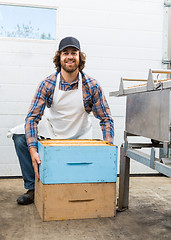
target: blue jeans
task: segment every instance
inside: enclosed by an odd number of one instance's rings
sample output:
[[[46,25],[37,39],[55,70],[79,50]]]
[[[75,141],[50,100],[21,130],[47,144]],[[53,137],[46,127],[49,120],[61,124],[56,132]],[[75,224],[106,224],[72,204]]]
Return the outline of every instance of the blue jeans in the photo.
[[[33,190],[34,188],[35,182],[35,178],[34,169],[33,169],[31,157],[29,152],[28,147],[25,136],[25,134],[14,134],[12,139],[13,139],[15,147],[15,148],[19,161],[22,173],[22,175],[24,182],[24,186],[26,189]]]

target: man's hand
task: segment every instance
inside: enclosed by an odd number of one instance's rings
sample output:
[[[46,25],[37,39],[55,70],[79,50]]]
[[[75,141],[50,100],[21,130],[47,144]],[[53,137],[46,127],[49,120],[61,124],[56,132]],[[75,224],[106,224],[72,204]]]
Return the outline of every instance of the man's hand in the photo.
[[[30,148],[30,153],[32,161],[32,165],[34,169],[35,175],[37,178],[38,181],[39,179],[38,165],[41,163],[39,156],[39,155],[36,148]]]

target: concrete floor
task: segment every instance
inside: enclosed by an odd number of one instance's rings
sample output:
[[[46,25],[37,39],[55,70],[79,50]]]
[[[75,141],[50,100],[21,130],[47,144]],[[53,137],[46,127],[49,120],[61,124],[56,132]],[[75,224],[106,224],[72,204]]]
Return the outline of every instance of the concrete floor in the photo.
[[[23,206],[17,205],[16,198],[24,191],[22,179],[0,179],[0,240],[71,240],[113,240],[117,239],[122,240],[140,240],[152,240],[150,239],[159,240],[171,240],[171,178],[156,176],[150,177],[130,177],[130,200],[129,209],[123,212],[117,212],[116,217],[112,218],[91,219],[58,221],[48,222],[42,222],[34,204]]]

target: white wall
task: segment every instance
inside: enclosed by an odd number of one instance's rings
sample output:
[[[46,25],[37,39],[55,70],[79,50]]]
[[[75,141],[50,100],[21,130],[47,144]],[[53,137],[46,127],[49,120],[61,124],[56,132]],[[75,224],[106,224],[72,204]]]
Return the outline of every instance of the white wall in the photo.
[[[62,37],[69,36],[74,36],[80,40],[82,49],[87,55],[87,60],[85,72],[99,81],[102,86],[109,103],[115,122],[115,144],[119,146],[123,141],[123,136],[125,120],[125,98],[119,98],[109,97],[109,92],[118,90],[120,80],[121,76],[131,78],[147,78],[149,68],[162,68],[162,57],[163,17],[163,0],[124,0],[120,1],[114,0],[56,0],[29,0],[1,1],[0,3],[8,3],[38,6],[53,7],[57,8],[57,41],[16,39],[0,38],[0,74],[1,72],[0,84],[0,176],[12,176],[20,175],[20,171],[12,140],[5,137],[8,129],[23,122],[33,95],[35,91],[37,84],[48,75],[54,72],[54,67],[52,61],[55,52],[59,41]],[[93,133],[95,138],[101,137],[101,132],[97,122],[93,117],[93,124],[94,128]],[[132,166],[132,172],[138,172],[149,171],[144,167],[140,167],[137,163]]]

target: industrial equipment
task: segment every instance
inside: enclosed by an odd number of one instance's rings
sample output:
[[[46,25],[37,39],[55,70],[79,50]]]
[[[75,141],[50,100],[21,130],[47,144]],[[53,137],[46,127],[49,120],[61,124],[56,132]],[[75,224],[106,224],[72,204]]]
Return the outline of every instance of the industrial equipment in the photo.
[[[129,182],[129,178],[130,158],[135,160],[171,178],[171,157],[170,153],[171,147],[171,79],[155,80],[153,74],[164,74],[170,77],[171,70],[151,70],[150,68],[147,80],[137,79],[127,79],[121,78],[119,91],[112,92],[108,95],[118,97],[123,96],[127,96],[126,109],[126,120],[124,138],[124,142],[120,148],[120,170],[119,193],[119,211],[128,208]],[[152,140],[148,143],[140,142],[142,143],[130,143],[128,139],[131,136],[141,136]],[[146,81],[146,83],[130,87],[124,89],[123,81]],[[151,148],[151,154],[144,153],[143,148]],[[159,148],[159,156],[156,158],[156,149]]]

